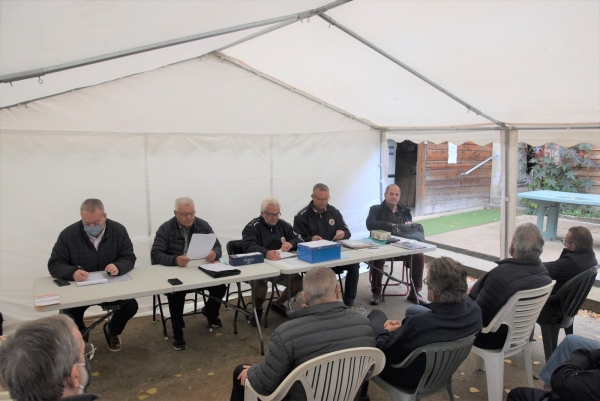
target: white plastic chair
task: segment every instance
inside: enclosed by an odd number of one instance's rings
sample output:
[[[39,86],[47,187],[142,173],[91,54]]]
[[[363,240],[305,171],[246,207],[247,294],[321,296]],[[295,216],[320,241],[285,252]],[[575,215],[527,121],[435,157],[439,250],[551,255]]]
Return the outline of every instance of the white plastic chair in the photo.
[[[394,401],[415,401],[421,398],[427,397],[440,391],[447,389],[451,401],[455,399],[452,387],[452,376],[461,364],[468,356],[477,333],[472,335],[455,341],[433,343],[418,348],[409,354],[400,364],[390,365],[393,368],[403,368],[409,366],[417,357],[423,353],[426,355],[426,367],[423,376],[416,389],[409,389],[396,386],[389,383],[379,376],[372,378],[372,381],[388,393]]]
[[[245,381],[245,401],[255,401],[259,398],[263,401],[273,401],[282,400],[295,382],[300,382],[304,389],[308,401],[345,401],[353,400],[363,382],[380,373],[385,364],[385,356],[379,349],[371,347],[361,347],[342,350],[326,354],[305,362],[293,370],[270,396],[259,395],[252,387],[249,381]]]
[[[496,332],[502,324],[509,326],[507,337],[503,349],[487,350],[472,346],[472,352],[479,357],[479,369],[486,371],[487,384],[489,401],[501,401],[503,397],[504,358],[508,357],[523,351],[525,367],[529,387],[533,387],[531,354],[529,346],[529,340],[533,329],[540,312],[546,302],[555,283],[554,281],[544,287],[528,290],[520,291],[513,295],[497,314],[487,327],[482,329],[482,333]]]

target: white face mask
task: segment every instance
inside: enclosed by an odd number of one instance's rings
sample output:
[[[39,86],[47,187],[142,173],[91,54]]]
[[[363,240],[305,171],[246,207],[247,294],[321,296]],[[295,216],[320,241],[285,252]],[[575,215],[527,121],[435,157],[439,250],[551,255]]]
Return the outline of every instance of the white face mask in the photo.
[[[74,364],[79,368],[80,371],[80,375],[81,379],[78,386],[78,394],[84,394],[85,390],[85,388],[88,384],[89,380],[89,377],[86,365],[85,363],[76,363],[78,364]]]

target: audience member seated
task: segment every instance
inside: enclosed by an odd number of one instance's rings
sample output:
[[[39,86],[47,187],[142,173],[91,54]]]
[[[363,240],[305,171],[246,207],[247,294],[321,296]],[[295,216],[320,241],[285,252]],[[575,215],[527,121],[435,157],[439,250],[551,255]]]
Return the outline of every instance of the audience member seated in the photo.
[[[560,400],[595,401],[600,400],[600,342],[574,335],[568,335],[560,344],[549,359],[539,376],[544,382],[549,391],[523,387],[514,389],[509,393],[507,401],[542,401],[549,400],[556,401]]]
[[[593,237],[588,227],[576,226],[569,229],[565,239],[562,241],[565,247],[562,252],[558,260],[544,263],[551,279],[556,280],[552,293],[553,295],[568,281],[579,274],[597,265],[598,263],[593,250]],[[562,319],[559,300],[553,300],[547,302],[541,312],[537,322],[540,324],[554,324],[559,323]]]
[[[267,259],[275,261],[281,259],[280,251],[285,252],[296,249],[298,243],[303,242],[302,238],[293,230],[292,226],[280,217],[280,205],[276,198],[268,198],[262,201],[260,216],[249,222],[242,232],[242,246],[245,253],[259,252]],[[294,274],[291,278],[291,288],[287,288],[272,305],[272,310],[282,316],[287,318],[287,313],[284,304],[289,297],[290,289],[292,298],[302,287],[302,277],[298,274]],[[263,310],[263,305],[268,289],[268,279],[253,280],[256,302],[255,306],[259,321],[255,321],[253,316],[250,323],[254,326],[260,323]],[[288,286],[288,275],[281,275],[271,280],[279,284]]]
[[[376,341],[376,347],[383,351],[386,357],[386,365],[380,374],[381,378],[394,385],[405,388],[416,388],[424,373],[426,362],[424,353],[416,359],[407,368],[392,368],[388,365],[401,363],[411,352],[420,347],[432,343],[454,341],[479,332],[482,327],[481,311],[478,305],[467,296],[467,272],[464,266],[448,257],[441,257],[434,260],[428,264],[428,275],[425,281],[428,287],[428,298],[431,303],[424,305],[413,305],[406,310],[406,315],[403,321],[389,320],[381,310],[374,310],[368,315]]]
[[[499,261],[497,266],[477,281],[470,291],[469,296],[476,301],[481,309],[484,327],[488,326],[495,316],[511,297],[518,291],[540,288],[551,283],[552,279],[548,276],[548,272],[539,259],[543,251],[544,240],[537,226],[531,223],[526,223],[516,228],[508,253],[513,257]],[[474,345],[483,349],[499,349],[503,348],[508,332],[508,327],[502,324],[497,331],[484,334],[479,334],[475,341]]]
[[[244,386],[246,377],[252,386],[259,394],[270,395],[294,369],[303,363],[319,356],[344,349],[360,347],[373,347],[375,343],[368,319],[359,313],[346,308],[339,300],[340,288],[332,269],[321,267],[317,267],[307,272],[304,278],[302,296],[305,302],[302,308],[289,313],[291,320],[278,327],[271,336],[267,354],[261,363],[254,365],[240,365],[234,370],[231,400],[244,400]],[[307,400],[302,385],[296,382],[287,395],[285,400]]]
[[[16,331],[14,335],[9,337],[0,348],[0,379],[14,401],[40,400],[49,401],[90,401],[100,398],[95,394],[83,394],[89,378],[86,368],[84,353],[84,342],[78,327],[68,316],[59,314],[24,323]]]

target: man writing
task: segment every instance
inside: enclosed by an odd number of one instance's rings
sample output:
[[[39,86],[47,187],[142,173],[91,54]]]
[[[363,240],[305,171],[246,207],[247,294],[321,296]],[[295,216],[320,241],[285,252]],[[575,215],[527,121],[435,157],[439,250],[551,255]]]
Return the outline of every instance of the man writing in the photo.
[[[89,277],[89,272],[104,271],[113,276],[126,274],[134,268],[136,257],[133,251],[133,245],[124,226],[112,220],[107,219],[103,204],[99,199],[86,199],[80,207],[81,220],[65,228],[60,234],[52,250],[51,256],[48,262],[48,268],[52,277],[67,280],[84,281]],[[110,351],[116,352],[121,350],[120,335],[128,321],[135,315],[138,309],[138,305],[135,299],[119,301],[120,307],[114,313],[110,322],[104,324],[103,331]],[[89,306],[64,309],[60,312],[67,315],[73,319],[82,333],[87,329],[82,318]]]
[[[196,212],[194,202],[191,198],[183,197],[175,200],[174,217],[161,225],[157,231],[151,251],[151,264],[159,264],[167,266],[173,266],[186,267],[190,261],[186,254],[193,234],[210,234],[214,232],[210,225],[205,221],[195,216]],[[183,334],[184,323],[183,314],[186,294],[191,291],[181,291],[167,294],[173,332],[173,343],[175,351],[187,349]],[[202,312],[207,318],[209,327],[220,328],[222,324],[218,316],[221,303],[209,297]],[[211,251],[206,257],[207,262],[211,263],[221,257],[222,252],[220,243],[217,238]],[[226,292],[226,285],[219,285],[201,289],[208,291],[211,296],[222,299]]]
[[[400,187],[395,184],[391,184],[386,189],[384,196],[384,201],[379,205],[371,206],[366,222],[367,230],[381,230],[395,233],[394,226],[402,224],[411,224],[412,220],[411,211],[399,202],[401,193]],[[420,304],[425,304],[428,302],[420,296],[419,292],[422,288],[422,282],[425,256],[421,253],[412,255],[412,261],[411,275],[414,286],[407,298],[411,302],[417,303],[417,297]],[[383,275],[381,271],[385,263],[385,259],[381,259],[371,262],[376,269],[370,269],[372,298],[371,299],[371,305],[378,305],[381,300],[382,281]],[[411,255],[407,255],[395,258],[393,260],[409,262]]]
[[[13,335],[8,338],[0,348],[0,377],[4,385],[8,390],[12,399],[16,401],[38,400],[89,401],[98,399],[98,395],[90,394],[84,394],[84,388],[88,385],[89,377],[86,368],[84,352],[84,342],[78,328],[70,318],[64,315],[55,315],[22,324]]]
[[[339,210],[329,204],[329,189],[325,184],[319,183],[313,187],[312,200],[307,206],[298,212],[294,219],[294,231],[300,235],[305,242],[319,240],[323,239],[332,241],[350,238],[351,234]],[[359,264],[356,263],[348,265],[332,268],[336,274],[347,270],[345,285],[345,291],[343,297],[344,304],[348,307],[353,307],[356,296],[359,277]]]
[[[305,274],[302,295],[305,302],[304,307],[289,314],[292,320],[281,325],[272,334],[267,354],[261,363],[256,365],[238,365],[233,374],[233,386],[231,401],[244,400],[244,386],[246,377],[252,386],[259,394],[268,395],[272,393],[293,369],[305,362],[325,354],[349,348],[364,347],[373,347],[375,343],[370,324],[368,319],[355,311],[349,310],[339,301],[340,288],[332,270],[324,267],[316,267]],[[306,396],[302,386],[296,382],[291,388],[285,399],[298,400],[305,400]]]

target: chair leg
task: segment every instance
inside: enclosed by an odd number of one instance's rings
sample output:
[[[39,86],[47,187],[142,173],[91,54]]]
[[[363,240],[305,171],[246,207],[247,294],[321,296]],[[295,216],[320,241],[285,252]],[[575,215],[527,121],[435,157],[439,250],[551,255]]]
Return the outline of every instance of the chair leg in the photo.
[[[558,326],[550,325],[540,325],[543,339],[544,352],[546,361],[550,358],[551,354],[553,353],[557,346],[558,336],[560,329]]]
[[[523,349],[525,368],[527,377],[528,387],[533,387],[533,380],[532,365],[531,352],[530,348],[529,343],[526,343]]]
[[[455,399],[454,395],[451,380],[453,379],[450,379],[450,383],[448,384],[447,389],[449,395],[449,399],[452,401],[456,400]]]
[[[343,284],[342,281],[341,274],[337,274],[339,283],[340,285],[341,295],[343,300],[344,294]]]
[[[156,300],[156,295],[154,295],[153,298],[153,323],[156,323],[156,307],[157,309]]]
[[[226,298],[226,303],[224,304],[224,308],[226,311],[228,304],[229,297],[230,291],[230,284],[227,285]]]
[[[485,360],[486,374],[486,378],[488,390],[488,401],[502,401],[503,397],[503,387],[504,365],[503,354],[491,356]]]
[[[565,327],[564,329],[565,335],[568,335],[573,334],[573,325],[572,323],[569,327]]]

